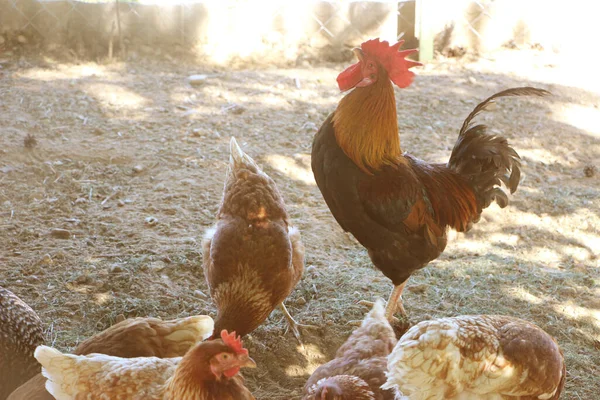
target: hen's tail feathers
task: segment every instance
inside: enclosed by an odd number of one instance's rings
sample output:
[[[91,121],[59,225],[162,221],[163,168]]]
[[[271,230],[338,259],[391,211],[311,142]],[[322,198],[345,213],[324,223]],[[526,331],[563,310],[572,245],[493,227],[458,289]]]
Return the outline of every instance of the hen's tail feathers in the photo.
[[[548,91],[531,87],[520,87],[505,90],[493,95],[475,107],[465,120],[461,128],[458,139],[453,149],[448,166],[466,178],[470,183],[477,197],[479,212],[490,205],[495,200],[502,209],[508,204],[508,198],[505,192],[500,188],[501,182],[514,194],[520,182],[520,157],[504,137],[486,134],[486,125],[471,125],[472,120],[491,103],[497,98],[511,96],[525,96],[529,95],[542,96],[550,95]]]
[[[159,324],[155,328],[159,334],[164,337],[169,353],[180,355],[186,351],[198,342],[205,340],[212,335],[214,327],[214,322],[211,317],[199,315],[200,316],[192,316],[164,322]]]
[[[240,167],[244,167],[253,170],[260,170],[259,166],[255,162],[255,161],[242,150],[236,141],[235,137],[231,137],[230,144],[230,168],[235,169]]]
[[[383,299],[378,298],[375,302],[372,308],[366,316],[362,322],[361,326],[364,327],[374,321],[388,323],[388,322],[385,316],[385,303]]]
[[[77,377],[73,370],[76,368],[76,360],[69,355],[63,354],[59,351],[53,348],[42,345],[35,349],[34,356],[42,366],[42,375],[47,378],[46,385],[46,390],[58,400],[70,400],[72,393],[69,393],[68,389]]]

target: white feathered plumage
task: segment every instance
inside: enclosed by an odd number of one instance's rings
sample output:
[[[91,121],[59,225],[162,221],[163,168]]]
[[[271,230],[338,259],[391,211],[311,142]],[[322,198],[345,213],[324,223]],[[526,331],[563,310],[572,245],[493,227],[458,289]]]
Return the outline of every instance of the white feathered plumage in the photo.
[[[381,387],[397,389],[404,399],[417,400],[558,400],[564,385],[566,370],[563,354],[555,340],[540,328],[526,321],[516,318],[504,316],[480,315],[453,317],[421,322],[413,327],[401,338],[388,358],[387,382]]]

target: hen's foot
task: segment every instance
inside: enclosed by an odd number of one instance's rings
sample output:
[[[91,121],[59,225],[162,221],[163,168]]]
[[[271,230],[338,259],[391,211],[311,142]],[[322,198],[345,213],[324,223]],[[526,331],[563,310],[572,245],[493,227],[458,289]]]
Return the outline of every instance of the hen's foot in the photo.
[[[298,328],[313,329],[317,329],[320,327],[311,325],[301,324],[295,321],[294,319],[288,311],[283,302],[278,306],[284,315],[292,332],[301,346],[304,347],[304,346],[301,340],[300,333]]]

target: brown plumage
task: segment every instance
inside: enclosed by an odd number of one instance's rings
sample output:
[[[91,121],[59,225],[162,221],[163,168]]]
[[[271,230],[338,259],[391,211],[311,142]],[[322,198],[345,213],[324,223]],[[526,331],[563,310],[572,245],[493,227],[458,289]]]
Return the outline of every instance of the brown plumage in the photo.
[[[252,368],[257,366],[248,355],[248,351],[242,347],[242,341],[223,330],[219,339],[201,342],[190,349],[183,357],[173,358],[142,357],[130,358],[122,358],[98,354],[80,355],[64,354],[55,349],[45,346],[38,346],[34,354],[42,366],[42,373],[47,379],[46,388],[56,398],[62,400],[77,400],[81,399],[160,400],[170,399],[189,400],[251,400],[255,399],[245,386],[243,379],[239,374],[240,369],[245,367]]]
[[[282,198],[273,180],[247,155],[240,148],[233,137],[231,143],[231,156],[221,206],[218,212],[216,225],[208,231],[203,242],[203,268],[212,298],[218,310],[215,326],[215,332],[225,329],[236,332],[243,336],[257,328],[277,306],[281,307],[297,338],[298,334],[295,322],[286,311],[283,302],[297,284],[302,275],[304,264],[304,251],[299,231],[291,226]]]
[[[398,390],[401,399],[420,400],[450,400],[469,399],[492,400],[558,400],[565,383],[566,369],[563,354],[555,340],[540,328],[531,323],[514,317],[487,315],[473,315],[424,321],[411,328],[398,342],[388,359],[387,381],[384,387]]]
[[[386,381],[387,357],[397,342],[393,329],[385,318],[383,302],[378,300],[365,318],[360,327],[356,329],[342,346],[337,351],[334,359],[316,369],[305,385],[303,400],[394,400],[395,396],[393,390],[384,390],[379,387]]]
[[[34,310],[9,290],[0,287],[0,399],[4,400],[16,387],[25,382],[40,371],[39,365],[33,356],[33,352],[37,346],[44,343],[43,324]]]
[[[214,323],[210,317],[201,315],[202,316],[193,316],[164,321],[158,318],[137,318],[127,319],[114,325],[84,341],[78,345],[73,353],[81,355],[99,353],[126,358],[139,357],[153,357],[165,358],[182,356],[195,344],[208,338],[213,332]]]
[[[183,356],[189,349],[212,334],[214,324],[211,318],[207,316],[194,316],[166,321],[156,318],[137,318],[127,319],[118,323],[80,343],[74,351],[74,354],[81,355],[96,353],[125,358],[144,357],[151,357],[166,358]],[[22,385],[9,396],[7,400],[54,400],[44,387],[46,379],[39,373]],[[38,372],[40,365],[34,359]]]
[[[496,201],[501,208],[508,204],[508,197],[500,187],[503,182],[512,193],[516,190],[520,179],[520,158],[504,137],[487,134],[485,125],[472,126],[471,122],[488,104],[501,97],[530,95],[541,96],[548,95],[547,91],[529,87],[508,89],[490,97],[478,105],[464,122],[449,160],[447,164],[431,164],[402,152],[398,136],[398,126],[394,91],[390,79],[406,88],[412,80],[412,74],[408,69],[416,64],[399,56],[398,46],[376,40],[363,43],[362,49],[355,49],[360,61],[342,72],[338,78],[342,90],[354,89],[341,100],[334,113],[327,118],[314,138],[312,150],[312,168],[316,182],[332,214],[343,229],[352,233],[367,250],[374,265],[393,281],[394,287],[385,315],[390,319],[397,308],[406,316],[400,297],[407,280],[415,271],[425,266],[446,248],[448,228],[466,232],[479,219],[483,209]]]

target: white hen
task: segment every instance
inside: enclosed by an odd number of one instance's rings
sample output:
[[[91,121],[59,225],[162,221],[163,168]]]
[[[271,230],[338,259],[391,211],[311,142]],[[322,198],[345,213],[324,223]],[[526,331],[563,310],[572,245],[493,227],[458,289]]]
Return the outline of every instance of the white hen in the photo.
[[[381,388],[396,388],[402,399],[419,400],[558,400],[564,384],[566,371],[563,354],[554,339],[540,328],[524,320],[505,316],[480,315],[452,317],[422,322],[413,327],[401,338],[388,358],[387,382]]]

